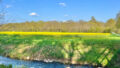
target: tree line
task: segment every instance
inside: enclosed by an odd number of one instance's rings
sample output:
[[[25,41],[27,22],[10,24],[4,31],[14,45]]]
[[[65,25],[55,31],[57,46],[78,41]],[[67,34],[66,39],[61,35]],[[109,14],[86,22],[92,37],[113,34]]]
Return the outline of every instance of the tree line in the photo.
[[[35,21],[37,22],[33,21],[30,22],[26,21],[28,22],[14,23],[2,24],[0,27],[0,31],[13,31],[22,32],[20,31],[25,32],[90,32],[101,33],[99,32],[106,33],[113,32],[120,33],[120,13],[116,16],[119,16],[115,19],[110,19],[106,22],[105,23],[103,22],[97,21],[93,16],[90,21],[83,21],[81,20],[76,22],[71,20],[65,21],[67,22],[52,21],[46,21],[48,22],[42,21]]]
[[[4,16],[5,18],[5,13],[2,11],[0,11],[0,23],[3,23],[1,24],[0,25],[0,31],[10,31],[25,32],[87,32],[102,33],[109,33],[111,32],[120,33],[120,11],[117,15],[115,19],[110,19],[106,22],[97,21],[94,16],[92,16],[90,21],[82,21],[84,20],[76,21],[70,20],[63,22],[64,21],[59,22],[61,21],[35,21],[27,22],[29,21],[18,23],[11,23],[3,24]],[[0,1],[1,3],[1,0]]]

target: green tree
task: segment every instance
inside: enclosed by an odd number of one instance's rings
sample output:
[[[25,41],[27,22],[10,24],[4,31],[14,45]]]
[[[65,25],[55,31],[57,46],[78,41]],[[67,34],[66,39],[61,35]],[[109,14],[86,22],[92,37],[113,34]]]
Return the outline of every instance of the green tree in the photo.
[[[105,24],[105,26],[111,28],[115,26],[115,20],[113,19],[109,19]]]
[[[104,32],[108,32],[106,33],[110,32],[113,32],[115,29],[115,25],[116,23],[114,19],[109,19],[105,24],[105,28]]]

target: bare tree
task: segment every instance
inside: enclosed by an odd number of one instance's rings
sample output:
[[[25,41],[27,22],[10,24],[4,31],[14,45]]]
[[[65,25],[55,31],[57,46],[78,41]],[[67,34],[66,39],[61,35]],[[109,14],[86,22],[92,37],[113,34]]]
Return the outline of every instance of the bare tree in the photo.
[[[120,16],[120,12],[118,12],[117,16],[116,14],[116,20],[115,18],[116,22]]]
[[[5,17],[5,11],[3,10],[6,10],[2,7],[0,7],[0,25],[4,23]],[[0,6],[2,6],[2,0],[0,0]]]
[[[0,10],[0,23],[1,25],[2,16],[1,7]],[[0,6],[2,1],[3,0],[0,0]]]

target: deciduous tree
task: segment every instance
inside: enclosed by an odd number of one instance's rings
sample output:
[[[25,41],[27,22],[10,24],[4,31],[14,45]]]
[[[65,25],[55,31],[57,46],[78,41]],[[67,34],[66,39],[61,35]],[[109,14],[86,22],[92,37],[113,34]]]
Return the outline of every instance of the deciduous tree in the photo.
[[[120,28],[120,17],[119,17],[116,23],[116,26],[119,30]]]

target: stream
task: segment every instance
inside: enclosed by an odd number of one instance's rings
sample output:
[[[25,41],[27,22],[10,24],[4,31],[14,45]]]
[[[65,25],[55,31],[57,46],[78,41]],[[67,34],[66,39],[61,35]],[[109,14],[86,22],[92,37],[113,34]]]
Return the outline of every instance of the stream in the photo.
[[[83,65],[85,66],[77,65],[65,65],[61,63],[55,62],[48,63],[39,61],[27,61],[21,60],[11,59],[6,57],[0,56],[0,64],[9,65],[11,64],[13,67],[14,68],[95,68],[93,66]]]

